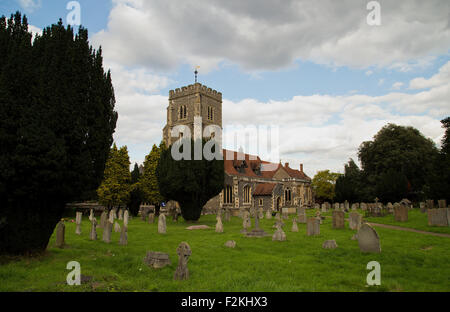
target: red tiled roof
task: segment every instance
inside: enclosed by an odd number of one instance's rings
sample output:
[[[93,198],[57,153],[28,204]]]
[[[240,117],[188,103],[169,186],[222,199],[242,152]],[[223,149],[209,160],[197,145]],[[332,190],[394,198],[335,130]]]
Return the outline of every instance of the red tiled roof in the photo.
[[[296,178],[300,179],[311,180],[306,174],[298,170],[293,169],[288,166],[283,166],[279,163],[277,164],[261,160],[258,156],[251,155],[242,153],[239,155],[240,159],[244,158],[247,165],[244,169],[242,173],[238,171],[234,168],[242,164],[243,160],[238,160],[238,152],[223,149],[223,153],[224,161],[225,172],[229,175],[242,176],[253,177],[257,177],[269,179],[272,179],[276,172],[281,168],[285,169],[285,170],[291,178]],[[267,169],[274,169],[272,170],[262,170],[260,175],[255,174],[253,170],[257,168],[261,165]]]
[[[276,183],[260,183],[259,185],[258,183],[253,193],[254,196],[261,196],[268,195],[272,195],[273,190],[276,185]]]

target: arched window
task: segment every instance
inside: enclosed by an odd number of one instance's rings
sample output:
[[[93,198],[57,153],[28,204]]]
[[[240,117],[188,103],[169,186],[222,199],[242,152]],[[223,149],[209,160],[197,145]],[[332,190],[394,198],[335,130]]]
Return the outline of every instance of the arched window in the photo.
[[[186,119],[187,117],[187,109],[185,105],[181,105],[183,106],[180,106],[179,113],[179,117],[180,121],[182,119]]]
[[[225,204],[229,204],[233,203],[233,198],[232,187],[228,185],[227,185],[224,190],[224,202]]]
[[[285,188],[285,202],[290,202],[291,200],[291,191],[288,187],[286,190]]]
[[[251,201],[251,190],[250,185],[249,187],[248,185],[244,187],[243,192],[243,202],[246,203],[250,203]]]
[[[214,111],[213,107],[208,107],[208,120],[213,121],[214,119]]]

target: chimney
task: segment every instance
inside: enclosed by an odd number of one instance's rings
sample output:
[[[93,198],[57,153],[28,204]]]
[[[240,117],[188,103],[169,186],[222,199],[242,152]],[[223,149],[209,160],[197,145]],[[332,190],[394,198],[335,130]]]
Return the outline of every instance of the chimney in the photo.
[[[303,164],[300,164],[300,171],[303,172]]]
[[[289,162],[285,163],[285,167],[289,167],[289,163],[287,163]]]

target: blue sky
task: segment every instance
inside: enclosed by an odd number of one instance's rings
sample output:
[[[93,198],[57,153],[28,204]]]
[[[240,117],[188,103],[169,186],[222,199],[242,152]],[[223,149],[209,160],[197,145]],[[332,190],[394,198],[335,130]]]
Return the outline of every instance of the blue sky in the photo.
[[[115,137],[118,145],[128,145],[131,161],[141,163],[153,144],[158,144],[161,139],[169,90],[193,83],[193,67],[200,65],[199,81],[223,93],[223,124],[279,125],[281,133],[280,147],[281,161],[290,163],[296,168],[301,162],[311,177],[318,170],[329,169],[342,172],[344,163],[351,157],[357,160],[356,153],[360,143],[371,138],[387,122],[414,126],[438,144],[443,133],[439,121],[449,115],[450,29],[448,18],[449,1],[411,1],[381,2],[381,26],[369,26],[366,21],[368,1],[330,1],[264,0],[226,1],[186,0],[152,1],[130,0],[81,0],[81,24],[88,28],[92,45],[103,47],[106,67],[112,70],[119,114],[119,121]],[[0,15],[9,15],[19,9],[28,16],[30,29],[37,31],[61,19],[66,22],[68,0],[3,0],[0,4]]]

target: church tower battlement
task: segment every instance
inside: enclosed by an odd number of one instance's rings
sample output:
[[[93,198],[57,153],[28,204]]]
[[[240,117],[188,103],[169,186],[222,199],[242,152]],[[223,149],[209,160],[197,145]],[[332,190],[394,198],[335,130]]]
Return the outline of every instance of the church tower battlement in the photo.
[[[163,140],[168,147],[179,138],[170,136],[171,130],[176,126],[183,125],[189,127],[192,137],[201,132],[202,134],[205,127],[211,125],[216,125],[222,128],[222,93],[219,92],[199,83],[186,86],[169,91],[169,104],[167,108],[167,123],[163,130]]]

